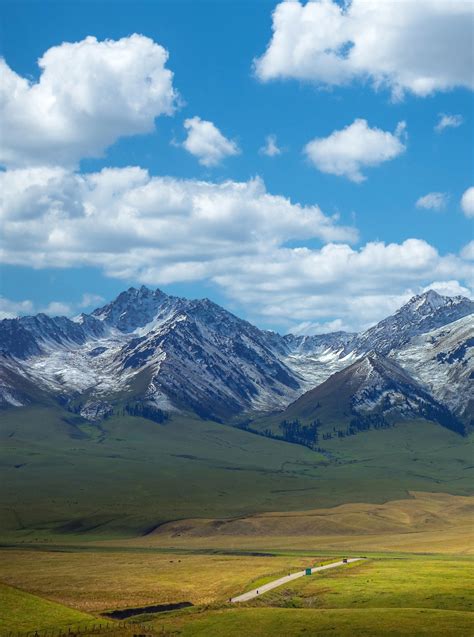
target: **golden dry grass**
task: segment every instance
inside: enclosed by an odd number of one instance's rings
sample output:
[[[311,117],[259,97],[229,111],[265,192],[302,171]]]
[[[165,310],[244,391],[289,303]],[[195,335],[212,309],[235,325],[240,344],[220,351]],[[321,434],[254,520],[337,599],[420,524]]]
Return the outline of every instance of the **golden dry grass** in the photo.
[[[474,497],[435,493],[410,492],[409,498],[387,502],[383,504],[353,503],[330,508],[298,512],[286,512],[266,513],[226,520],[191,519],[165,524],[146,537],[105,543],[149,547],[270,549],[340,550],[344,552],[379,551],[425,552],[459,554],[474,554]]]
[[[0,579],[6,583],[73,608],[90,612],[100,612],[108,609],[132,607],[179,601],[189,601],[195,604],[224,601],[245,587],[249,581],[268,575],[280,576],[282,572],[297,570],[307,565],[320,562],[321,558],[275,556],[269,557],[159,554],[150,552],[104,552],[86,551],[72,552],[17,550],[2,551],[0,566]]]

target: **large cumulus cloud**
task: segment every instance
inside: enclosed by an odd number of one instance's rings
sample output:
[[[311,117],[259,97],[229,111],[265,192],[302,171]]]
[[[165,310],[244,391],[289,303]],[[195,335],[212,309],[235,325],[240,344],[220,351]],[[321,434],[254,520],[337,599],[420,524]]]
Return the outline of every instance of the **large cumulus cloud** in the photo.
[[[273,35],[265,53],[255,61],[255,72],[262,81],[290,78],[310,81],[331,86],[348,84],[353,81],[369,81],[376,87],[387,86],[395,98],[400,98],[406,91],[423,97],[438,91],[443,91],[458,87],[474,88],[472,30],[472,3],[464,0],[355,0],[347,3],[337,3],[333,0],[310,0],[305,5],[295,0],[288,0],[278,4],[273,14]]]
[[[93,265],[100,268],[109,276],[155,285],[163,285],[186,281],[207,281],[217,286],[251,318],[261,323],[280,324],[284,330],[306,323],[313,325],[337,325],[331,320],[339,316],[338,326],[357,328],[383,317],[414,293],[436,281],[438,285],[462,285],[470,279],[471,268],[464,256],[440,255],[435,248],[423,240],[410,238],[401,243],[370,242],[358,248],[350,246],[358,237],[355,228],[342,225],[336,217],[325,215],[317,205],[304,206],[268,192],[260,178],[244,182],[228,181],[221,183],[150,176],[147,171],[139,168],[105,169],[97,173],[79,174],[59,168],[14,169],[0,175],[0,188],[4,194],[2,213],[2,262],[36,267]],[[292,243],[309,241],[316,247],[290,247]]]
[[[42,72],[37,82],[31,82],[11,69],[4,60],[0,60],[0,117],[2,121],[2,137],[0,145],[0,163],[7,166],[56,165],[74,166],[82,158],[99,156],[120,137],[153,131],[156,116],[173,113],[176,96],[172,72],[166,68],[168,53],[163,47],[147,37],[136,34],[116,41],[111,40],[99,41],[92,35],[79,42],[62,44],[48,49],[37,62]]]

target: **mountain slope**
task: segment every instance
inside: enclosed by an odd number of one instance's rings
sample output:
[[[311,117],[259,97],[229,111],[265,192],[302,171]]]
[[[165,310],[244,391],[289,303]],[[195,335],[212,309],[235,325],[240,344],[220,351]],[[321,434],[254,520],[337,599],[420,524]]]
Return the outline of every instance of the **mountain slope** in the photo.
[[[143,365],[160,350],[164,355],[159,368],[153,370],[147,398],[165,395],[176,407],[192,410],[200,415],[222,418],[243,410],[267,406],[271,404],[284,404],[299,388],[299,381],[268,347],[260,331],[208,301],[191,302],[176,316],[171,319],[159,329],[151,331],[145,336],[130,342],[124,350],[123,367]]]
[[[332,506],[346,502],[382,502],[405,497],[408,490],[435,492],[441,490],[456,494],[472,494],[472,437],[465,438],[429,422],[406,423],[384,431],[365,432],[351,438],[336,438],[320,443],[332,455],[326,458],[303,446],[289,444],[211,422],[179,416],[161,425],[141,418],[114,416],[94,426],[58,408],[29,407],[7,410],[0,420],[0,481],[2,485],[0,516],[0,534],[13,533],[28,542],[35,538],[49,538],[53,532],[60,544],[64,543],[65,534],[122,535],[146,534],[163,522],[193,517],[230,518],[265,511],[299,511],[317,506]]]
[[[421,418],[434,421],[459,433],[464,433],[464,427],[450,412],[446,407],[433,398],[427,390],[396,362],[375,352],[371,352],[345,369],[336,373],[319,386],[305,393],[287,408],[280,416],[284,420],[302,419],[304,421],[319,420],[321,431],[328,431],[333,427],[342,425],[358,430],[387,425],[402,420],[410,420]]]
[[[474,302],[462,296],[446,297],[439,294],[433,290],[414,297],[393,315],[385,319],[356,337],[349,345],[349,350],[361,353],[374,350],[386,355],[395,350],[399,349],[415,337],[441,327],[466,316],[474,314]]]
[[[449,324],[414,338],[405,346],[394,354],[395,359],[406,369],[434,395],[468,425],[474,425],[474,333],[472,316],[467,316]]]
[[[235,316],[208,300],[188,301],[143,288],[131,288],[109,304],[90,315],[81,315],[75,322],[60,316],[52,319],[43,315],[2,321],[0,346],[10,366],[15,364],[19,375],[35,377],[39,386],[61,398],[63,402],[82,399],[84,413],[90,414],[89,401],[116,401],[125,396],[147,401],[161,408],[190,410],[200,415],[220,419],[242,411],[278,405],[284,406],[300,389],[299,376],[289,369],[270,347],[272,336]]]
[[[432,291],[414,297],[394,314],[361,334],[339,333],[311,336],[282,335],[259,329],[208,300],[187,300],[144,287],[125,290],[115,300],[89,314],[82,314],[74,319],[40,315],[0,321],[0,405],[14,406],[56,400],[90,420],[99,420],[132,401],[167,411],[180,410],[219,420],[229,419],[238,414],[282,409],[307,391],[324,383],[335,373],[348,368],[371,351],[395,359],[412,379],[437,403],[443,403],[468,425],[473,416],[472,377],[474,364],[472,356],[474,302],[462,297],[444,297]]]
[[[288,335],[284,337],[286,348],[284,355],[284,361],[291,369],[303,378],[303,386],[307,390],[322,383],[334,373],[345,368],[370,351],[375,351],[385,355],[394,354],[405,347],[415,339],[464,318],[467,331],[474,337],[474,302],[464,297],[447,297],[430,290],[423,294],[413,297],[393,315],[384,319],[374,326],[359,334],[352,334],[344,332],[313,336],[300,336]],[[413,363],[419,356],[421,366],[425,358],[422,349],[413,355]],[[410,373],[414,372],[414,364],[407,369]],[[435,391],[442,389],[434,386]],[[468,361],[468,367],[473,365]]]

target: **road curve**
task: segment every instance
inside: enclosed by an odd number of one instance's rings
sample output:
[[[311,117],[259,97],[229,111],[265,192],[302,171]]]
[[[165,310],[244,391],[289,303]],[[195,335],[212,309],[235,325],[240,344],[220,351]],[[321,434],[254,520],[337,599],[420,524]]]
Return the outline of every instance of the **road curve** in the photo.
[[[241,595],[231,598],[230,602],[235,603],[248,601],[284,584],[304,576],[307,571],[303,570],[298,572],[282,577],[259,587]],[[364,558],[348,558],[346,562],[340,561],[317,567],[311,569],[311,573],[314,573],[342,566],[346,563],[350,563],[358,561]]]

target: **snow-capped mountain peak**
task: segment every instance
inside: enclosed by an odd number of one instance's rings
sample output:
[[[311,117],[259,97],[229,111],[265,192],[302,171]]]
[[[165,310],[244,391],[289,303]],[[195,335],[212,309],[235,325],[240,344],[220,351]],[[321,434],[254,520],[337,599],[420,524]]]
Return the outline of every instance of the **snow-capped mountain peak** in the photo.
[[[461,296],[450,297],[442,295],[431,289],[421,294],[413,297],[403,306],[396,313],[410,313],[425,316],[431,313],[435,313],[441,308],[454,308],[458,306],[469,305],[469,299]]]
[[[142,285],[139,289],[132,287],[122,293],[112,302],[92,312],[92,316],[108,325],[116,328],[120,331],[126,333],[132,332],[138,328],[150,323],[155,319],[163,305],[179,301],[173,297],[170,297],[158,289],[152,290]]]
[[[425,293],[413,297],[404,305],[392,315],[357,336],[347,347],[345,351],[354,351],[361,354],[371,350],[375,350],[385,355],[400,348],[416,336],[420,335],[474,313],[474,302],[467,298],[461,296],[451,297],[442,296],[433,290],[429,290]]]
[[[412,297],[408,303],[403,307],[408,308],[412,308],[415,312],[424,306],[427,306],[430,310],[434,310],[444,305],[445,303],[445,297],[433,290],[429,290],[422,294]]]
[[[176,297],[143,286],[126,290],[111,302],[89,314],[82,314],[73,320],[63,317],[34,316],[0,321],[0,403],[15,405],[28,400],[29,391],[15,391],[18,378],[22,387],[35,387],[66,404],[73,399],[75,405],[84,396],[84,415],[110,413],[110,402],[122,400],[121,396],[171,409],[175,408],[218,419],[225,419],[240,412],[277,409],[286,406],[304,392],[323,383],[333,374],[361,361],[353,370],[354,378],[361,376],[364,386],[383,384],[388,379],[413,388],[418,383],[416,392],[431,392],[467,421],[473,403],[467,397],[472,371],[473,324],[474,302],[462,297],[444,297],[431,290],[413,298],[393,315],[360,334],[340,332],[313,336],[282,335],[258,328],[207,299],[191,300]],[[454,386],[447,394],[443,389],[447,378]],[[450,328],[461,320],[460,328]]]

